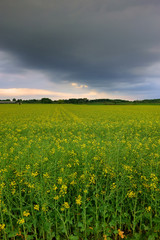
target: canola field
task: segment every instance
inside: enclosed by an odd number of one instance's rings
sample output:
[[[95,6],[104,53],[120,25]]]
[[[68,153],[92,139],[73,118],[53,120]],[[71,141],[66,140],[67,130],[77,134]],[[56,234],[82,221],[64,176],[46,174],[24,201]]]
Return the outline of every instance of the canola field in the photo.
[[[67,105],[44,105],[0,105],[0,239],[11,240],[21,239],[26,240],[34,239],[39,240],[83,240],[140,239],[149,240],[160,239],[160,106],[109,106]]]

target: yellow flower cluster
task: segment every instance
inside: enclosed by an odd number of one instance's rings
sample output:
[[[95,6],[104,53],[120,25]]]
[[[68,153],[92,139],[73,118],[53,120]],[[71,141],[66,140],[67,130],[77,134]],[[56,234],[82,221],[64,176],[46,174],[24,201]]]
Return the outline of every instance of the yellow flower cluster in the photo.
[[[70,207],[69,203],[68,202],[64,202],[63,205],[63,206],[65,209],[69,209]]]
[[[0,231],[4,230],[5,228],[5,224],[0,224]]]
[[[30,214],[28,210],[27,210],[23,212],[23,216],[28,217]]]
[[[127,193],[127,195],[129,198],[133,198],[136,197],[136,193],[131,190],[130,189]]]
[[[81,201],[82,198],[80,194],[76,199],[76,203],[77,205],[81,205],[82,203],[82,199]]]
[[[38,211],[39,211],[39,207],[40,208],[38,204],[36,204],[35,206],[34,204],[34,209]]]
[[[151,210],[151,206],[149,206],[145,208],[147,212],[150,212]]]
[[[31,175],[34,177],[36,177],[38,174],[37,170],[36,172],[32,172]]]
[[[19,225],[26,223],[25,222],[24,218],[19,219],[17,222]]]

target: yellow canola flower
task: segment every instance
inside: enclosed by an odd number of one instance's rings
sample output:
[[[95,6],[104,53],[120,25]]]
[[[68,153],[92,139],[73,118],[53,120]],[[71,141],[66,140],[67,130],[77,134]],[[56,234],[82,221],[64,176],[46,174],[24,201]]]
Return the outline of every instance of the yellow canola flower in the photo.
[[[39,211],[39,205],[37,203],[35,206],[34,204],[34,209],[38,211]]]
[[[130,190],[131,191],[128,191],[127,195],[129,198],[133,198],[136,197],[136,193],[134,193],[134,192]]]
[[[23,216],[28,217],[30,214],[28,210],[27,210],[23,212]]]
[[[150,184],[150,188],[153,190],[157,188],[156,183],[154,182]]]
[[[44,175],[43,173],[43,177],[47,178],[51,178],[50,177],[48,173],[45,173]]]
[[[116,189],[116,183],[114,183],[111,185],[111,189],[114,189],[112,190]]]
[[[95,184],[95,174],[94,174],[92,175],[91,175],[89,180],[90,182],[91,185],[92,183]]]
[[[10,186],[15,186],[16,184],[15,180],[14,182],[13,180],[10,184]]]
[[[37,170],[36,172],[32,172],[31,175],[34,177],[36,177],[38,174]]]
[[[63,207],[67,209],[70,208],[70,206],[68,202],[64,202],[63,206],[65,206]]]
[[[30,188],[34,188],[35,187],[34,184],[30,184],[29,182],[28,187]]]
[[[1,211],[5,213],[7,212],[7,208],[5,208]]]
[[[61,176],[60,178],[59,176],[58,180],[58,184],[62,184],[62,180],[63,181]]]
[[[19,219],[17,222],[19,225],[26,223],[25,222],[24,218]]]
[[[62,185],[60,191],[60,193],[64,195],[65,194],[67,193],[67,186],[66,185]]]
[[[0,185],[1,188],[3,189],[5,187],[5,183],[3,181]]]
[[[48,208],[46,204],[45,203],[42,207],[42,211],[45,212],[49,211],[48,210]]]
[[[102,190],[101,193],[103,195],[107,194],[106,193],[106,191]]]
[[[16,191],[16,189],[14,188],[11,193],[13,194],[11,195],[14,195]]]
[[[30,165],[26,165],[26,168],[27,170],[30,169]]]
[[[60,199],[59,198],[59,196],[57,195],[53,198],[56,200]]]
[[[149,206],[145,208],[147,212],[150,212],[151,210],[151,206]]]
[[[77,184],[75,180],[74,180],[69,184],[73,185]]]
[[[127,165],[123,165],[124,170],[129,171],[127,172],[132,172],[132,167]]]
[[[77,199],[76,197],[76,203],[77,205],[81,205],[82,201],[81,199],[83,198],[79,195]]]
[[[152,181],[154,182],[158,182],[158,179],[155,174],[152,173],[151,176]]]
[[[0,231],[4,230],[5,228],[5,224],[0,224]]]
[[[54,184],[53,186],[53,190],[56,191],[58,187]]]

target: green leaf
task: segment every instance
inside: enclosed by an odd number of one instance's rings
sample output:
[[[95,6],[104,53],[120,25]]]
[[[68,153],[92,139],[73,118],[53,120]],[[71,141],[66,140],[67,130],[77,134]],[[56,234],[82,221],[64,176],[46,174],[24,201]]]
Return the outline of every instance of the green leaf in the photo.
[[[83,223],[79,222],[78,223],[78,227],[83,227]]]
[[[152,233],[148,238],[148,240],[153,240],[158,239],[158,234],[156,233]]]
[[[69,240],[79,240],[79,237],[77,236],[71,235],[70,237],[69,235]]]
[[[34,236],[35,235],[27,235],[27,240],[31,240],[35,239]]]
[[[55,236],[55,232],[52,232],[51,235],[52,238],[56,237]]]
[[[148,240],[155,240],[155,236],[151,235],[148,237]]]
[[[11,238],[16,236],[18,232],[18,229],[17,231],[13,231],[8,234],[8,238]]]

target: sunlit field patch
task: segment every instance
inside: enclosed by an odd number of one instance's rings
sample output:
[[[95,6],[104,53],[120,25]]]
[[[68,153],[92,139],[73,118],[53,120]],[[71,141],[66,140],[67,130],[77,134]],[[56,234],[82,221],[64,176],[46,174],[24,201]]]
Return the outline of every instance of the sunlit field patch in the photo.
[[[160,106],[98,106],[76,105],[42,105],[4,105],[0,106],[0,212],[0,239],[33,239],[80,240],[93,239],[97,240],[126,239],[160,239]]]

